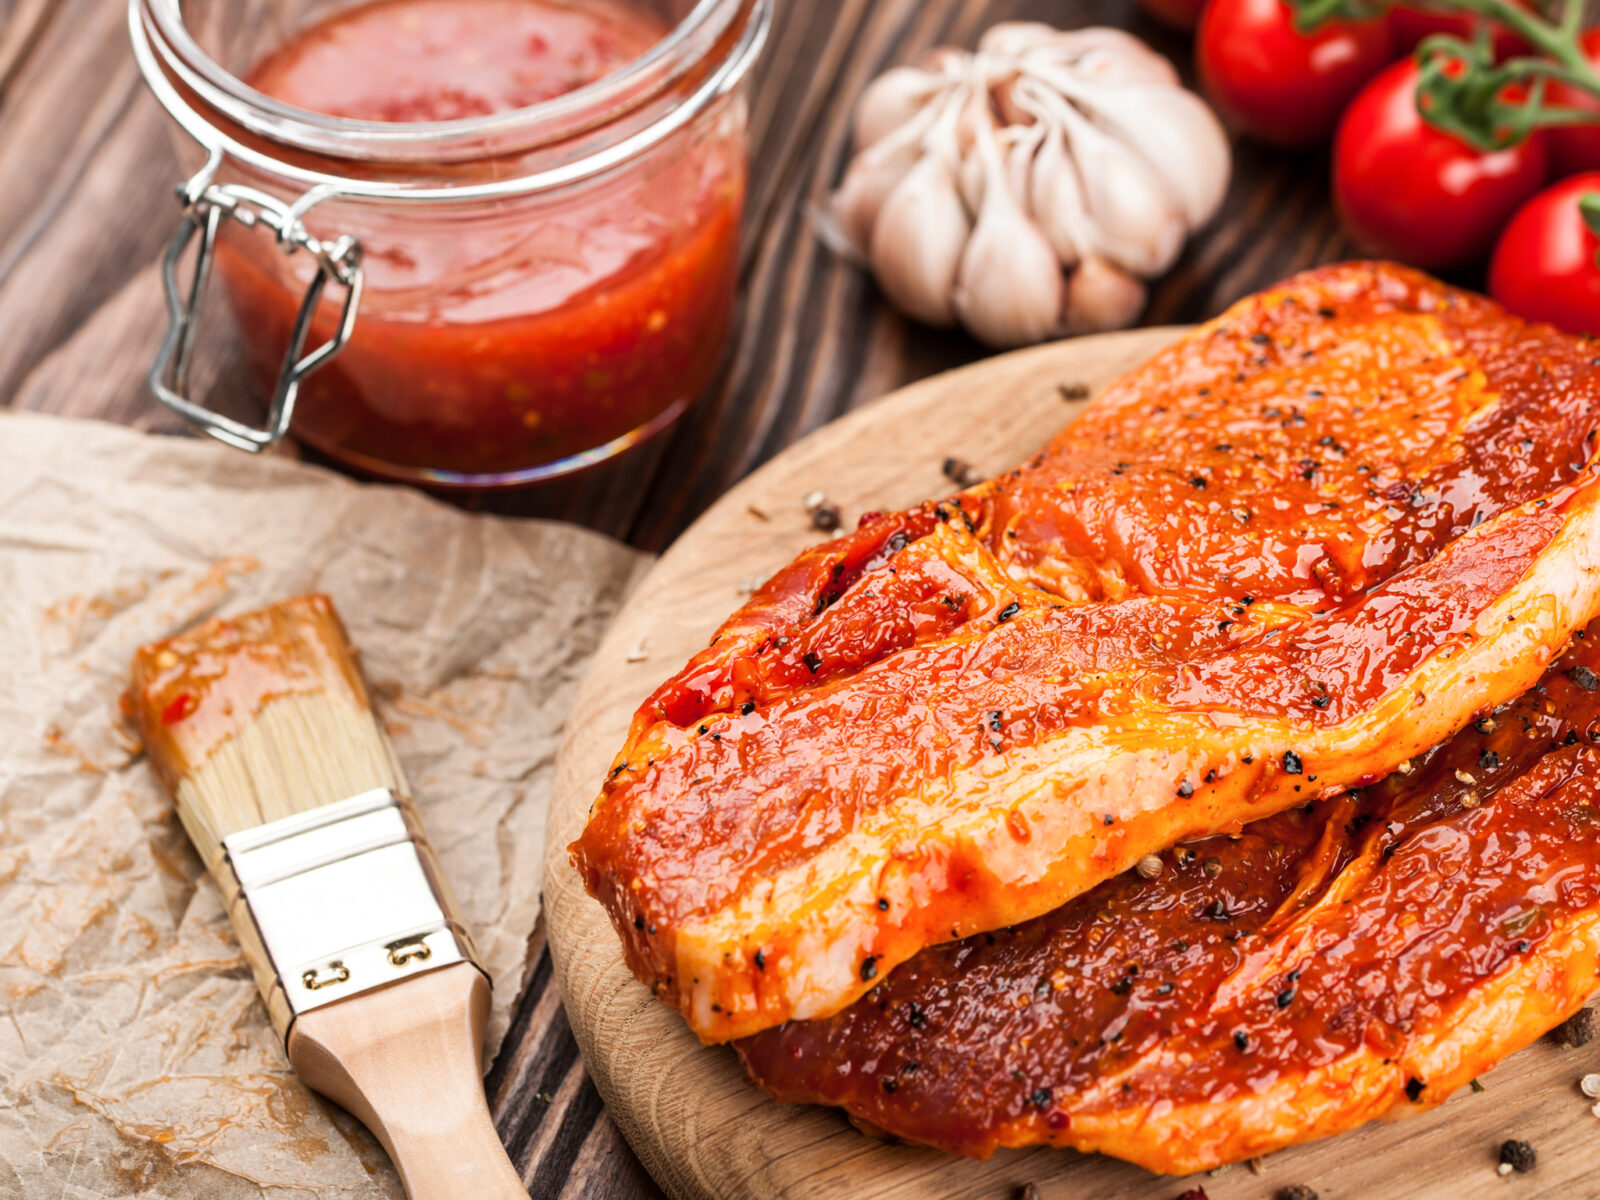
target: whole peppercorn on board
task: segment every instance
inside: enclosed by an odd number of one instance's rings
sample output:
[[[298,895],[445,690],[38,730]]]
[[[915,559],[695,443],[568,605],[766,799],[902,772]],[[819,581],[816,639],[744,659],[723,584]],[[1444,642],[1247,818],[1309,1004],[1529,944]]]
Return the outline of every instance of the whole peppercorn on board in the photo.
[[[706,642],[721,615],[740,604],[749,588],[819,539],[801,500],[818,491],[843,509],[847,527],[864,511],[902,508],[951,491],[940,464],[952,454],[988,473],[1024,459],[1082,407],[1082,399],[1146,359],[1181,331],[1155,330],[1085,339],[997,359],[905,390],[815,435],[736,488],[667,555],[615,625],[580,699],[559,764],[546,891],[555,964],[584,1057],[619,1125],[669,1193],[685,1196],[1009,1195],[1033,1182],[1044,1196],[1162,1197],[1201,1183],[1212,1200],[1270,1195],[1290,1184],[1318,1185],[1327,1194],[1376,1194],[1402,1178],[1410,1196],[1474,1196],[1504,1184],[1495,1173],[1501,1141],[1517,1136],[1539,1147],[1541,1166],[1517,1185],[1525,1194],[1556,1196],[1597,1166],[1591,1115],[1575,1081],[1599,1062],[1592,1049],[1566,1050],[1540,1041],[1485,1078],[1494,1102],[1466,1094],[1397,1128],[1381,1124],[1267,1158],[1262,1176],[1240,1167],[1218,1177],[1166,1183],[1132,1166],[1064,1151],[1001,1152],[984,1163],[864,1138],[832,1109],[776,1105],[749,1084],[732,1051],[699,1045],[681,1021],[634,981],[602,910],[585,896],[559,847],[576,836],[639,699]]]

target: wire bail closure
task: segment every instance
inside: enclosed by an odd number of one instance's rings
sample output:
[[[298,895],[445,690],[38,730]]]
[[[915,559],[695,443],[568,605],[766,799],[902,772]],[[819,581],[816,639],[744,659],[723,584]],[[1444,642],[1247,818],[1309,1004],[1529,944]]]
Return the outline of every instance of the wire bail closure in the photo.
[[[185,218],[163,257],[162,272],[169,326],[147,376],[147,386],[157,400],[217,440],[255,454],[274,447],[288,431],[301,382],[336,355],[348,341],[356,322],[363,286],[362,249],[358,240],[345,234],[326,243],[308,233],[301,219],[312,206],[336,193],[332,187],[316,186],[291,205],[251,187],[213,182],[222,162],[222,149],[213,147],[203,168],[176,190]],[[307,286],[293,326],[263,427],[255,427],[228,417],[189,398],[189,373],[200,304],[210,275],[217,234],[227,218],[248,229],[259,227],[270,230],[279,249],[287,256],[303,250],[315,260],[318,270]],[[328,340],[307,354],[304,349],[316,310],[330,281],[346,289],[337,329]],[[197,233],[202,235],[185,297],[178,278],[180,260]]]

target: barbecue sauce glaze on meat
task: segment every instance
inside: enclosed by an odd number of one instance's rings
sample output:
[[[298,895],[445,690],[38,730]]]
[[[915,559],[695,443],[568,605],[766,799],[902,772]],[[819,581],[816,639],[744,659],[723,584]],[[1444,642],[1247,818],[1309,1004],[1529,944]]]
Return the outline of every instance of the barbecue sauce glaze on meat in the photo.
[[[609,910],[631,967],[708,1042],[838,1012],[923,947],[1039,917],[1159,849],[1368,784],[1534,684],[1574,631],[1600,613],[1600,482],[1593,459],[1600,358],[1588,342],[1516,320],[1491,303],[1393,265],[1350,264],[1310,272],[1237,305],[1111,387],[1029,465],[935,505],[865,517],[857,533],[811,549],[771,579],[692,661],[643,703],[572,855],[589,889]]]
[[[735,1043],[752,1077],[778,1099],[843,1105],[857,1120],[908,1139],[984,1158],[998,1146],[1049,1143],[1115,1154],[1162,1172],[1183,1174],[1348,1129],[1378,1115],[1423,1111],[1569,1015],[1596,989],[1600,926],[1600,622],[1532,690],[1380,784],[1250,823],[1238,837],[1218,836],[1168,850],[1155,880],[1128,872],[1030,923],[926,949],[834,1018],[791,1023]]]

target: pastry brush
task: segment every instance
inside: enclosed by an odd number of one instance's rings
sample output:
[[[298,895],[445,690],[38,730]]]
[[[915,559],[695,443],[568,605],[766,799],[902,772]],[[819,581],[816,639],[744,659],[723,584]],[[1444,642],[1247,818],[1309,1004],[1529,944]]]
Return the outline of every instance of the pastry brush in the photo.
[[[127,702],[155,771],[174,799],[180,819],[217,885],[293,1069],[305,1083],[348,1109],[376,1135],[395,1163],[410,1200],[524,1200],[527,1194],[493,1127],[482,1086],[482,1037],[489,1004],[489,985],[416,814],[395,752],[372,711],[355,656],[329,598],[307,595],[240,617],[214,621],[136,652]]]

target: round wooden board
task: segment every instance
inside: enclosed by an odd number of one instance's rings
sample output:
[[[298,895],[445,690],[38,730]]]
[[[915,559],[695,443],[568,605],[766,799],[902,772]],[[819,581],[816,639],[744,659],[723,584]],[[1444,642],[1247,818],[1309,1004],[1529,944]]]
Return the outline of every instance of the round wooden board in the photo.
[[[1086,403],[1064,398],[1062,385],[1084,384],[1092,395],[1182,332],[1163,327],[1083,338],[1009,354],[925,380],[846,416],[788,449],[725,495],[654,566],[616,618],[582,685],[560,750],[550,814],[544,897],[550,949],[569,1018],[588,1069],[619,1128],[660,1185],[677,1200],[810,1200],[1014,1198],[1031,1182],[1043,1200],[1169,1200],[1189,1187],[1113,1160],[1047,1149],[1001,1153],[982,1163],[871,1139],[856,1131],[836,1109],[777,1105],[747,1081],[731,1049],[704,1046],[629,973],[604,910],[585,894],[566,856],[640,700],[698,650],[752,587],[817,539],[801,499],[818,489],[842,507],[847,527],[866,509],[903,507],[955,490],[940,470],[945,457],[958,456],[986,474],[1006,469],[1033,453]],[[1326,1200],[1361,1197],[1458,1200],[1481,1196],[1574,1197],[1600,1194],[1600,1128],[1574,1083],[1582,1073],[1600,1068],[1600,1044],[1568,1051],[1544,1042],[1516,1056],[1486,1080],[1487,1094],[1464,1093],[1431,1113],[1396,1124],[1375,1123],[1346,1136],[1274,1154],[1255,1171],[1242,1166],[1199,1180],[1211,1200],[1266,1200],[1287,1184],[1308,1183]],[[1529,1139],[1540,1152],[1537,1172],[1507,1180],[1495,1174],[1498,1146],[1508,1136]]]

